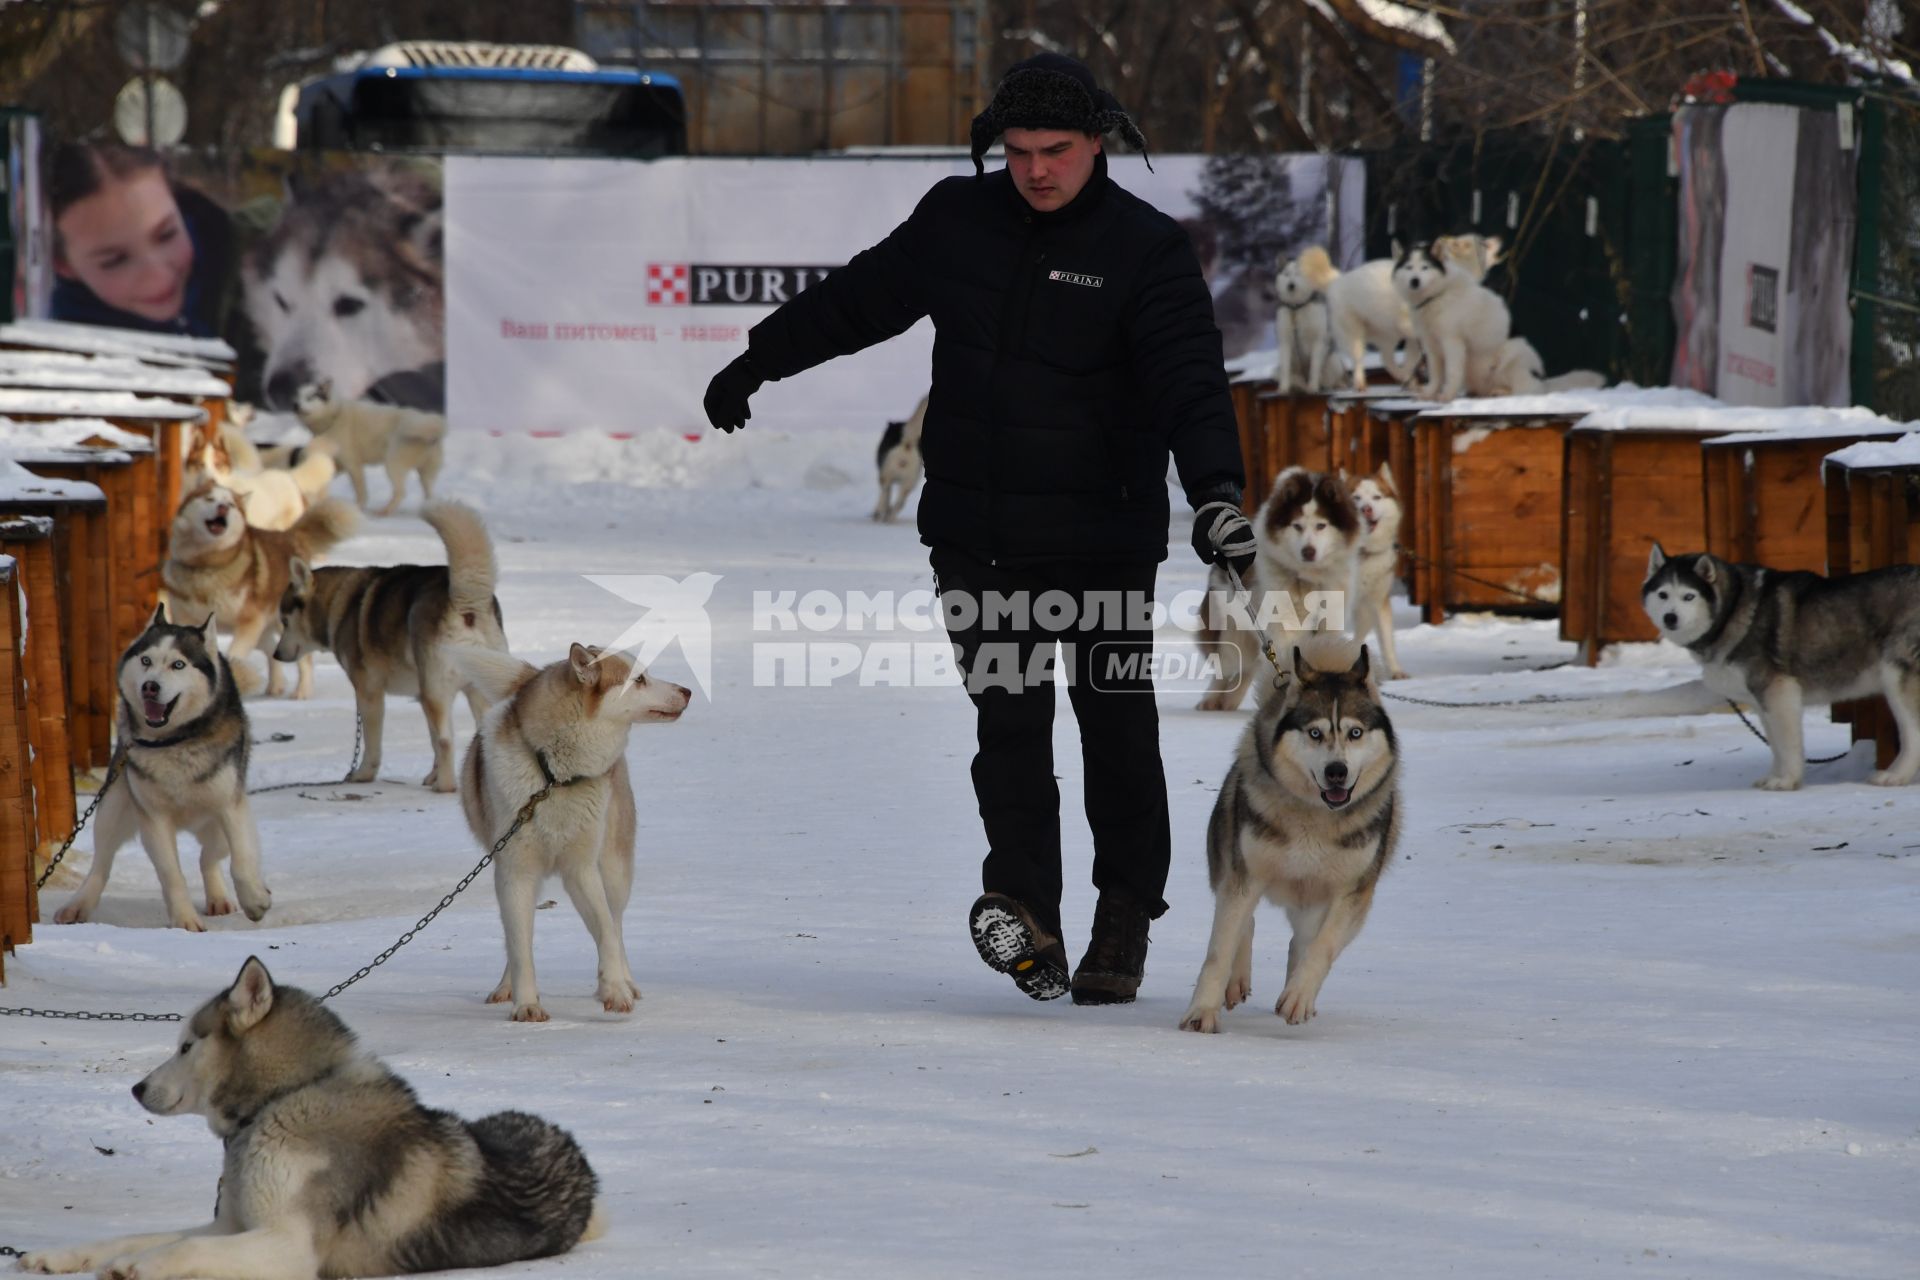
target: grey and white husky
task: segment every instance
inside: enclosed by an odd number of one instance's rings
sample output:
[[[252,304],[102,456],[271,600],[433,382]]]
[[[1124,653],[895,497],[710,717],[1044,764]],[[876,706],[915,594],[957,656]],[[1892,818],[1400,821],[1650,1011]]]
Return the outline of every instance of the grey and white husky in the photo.
[[[411,1087],[360,1046],[343,1022],[306,991],[275,984],[259,958],[248,959],[231,987],[204,1003],[184,1024],[175,1053],[131,1089],[136,1100],[155,1115],[201,1114],[226,1149],[213,1221],[190,1229],[124,1237],[25,1255],[21,1269],[46,1274],[89,1272],[119,1280],[314,1280],[318,1277],[381,1276],[505,1264],[560,1254],[600,1233],[596,1177],[573,1137],[545,1120],[513,1110],[472,1121],[422,1106]]]
[[[272,899],[261,873],[259,836],[246,796],[250,727],[230,665],[218,649],[213,615],[196,627],[170,624],[164,606],[157,608],[147,629],[123,653],[118,668],[122,770],[101,800],[95,823],[92,867],[79,890],[54,916],[61,925],[88,920],[99,903],[119,848],[137,831],[158,875],[171,925],[193,931],[205,931],[179,866],[177,839],[183,829],[198,838],[207,915],[226,915],[236,910],[219,865],[230,856],[240,909],[256,922],[268,912]]]
[[[1262,701],[1244,734],[1209,821],[1207,857],[1216,910],[1207,954],[1181,1029],[1215,1033],[1223,1002],[1228,1009],[1250,998],[1254,912],[1263,897],[1282,907],[1292,924],[1286,979],[1274,1011],[1292,1025],[1311,1019],[1329,968],[1365,922],[1379,878],[1393,856],[1402,822],[1396,737],[1372,679],[1366,649],[1346,640],[1319,642],[1304,655],[1295,648],[1292,675],[1277,694]]]
[[[1662,635],[1687,649],[1702,665],[1703,683],[1719,696],[1756,705],[1773,755],[1772,769],[1756,786],[1768,790],[1798,790],[1804,776],[1803,707],[1878,694],[1885,696],[1898,727],[1900,750],[1889,768],[1868,776],[1874,785],[1906,785],[1920,772],[1920,566],[1903,566],[1833,577],[1733,563],[1705,554],[1668,555],[1655,543],[1642,590],[1643,607]]]

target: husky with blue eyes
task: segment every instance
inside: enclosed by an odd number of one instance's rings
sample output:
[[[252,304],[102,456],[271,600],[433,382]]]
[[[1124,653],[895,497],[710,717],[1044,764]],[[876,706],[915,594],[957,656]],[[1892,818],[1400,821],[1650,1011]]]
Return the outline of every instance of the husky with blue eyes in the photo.
[[[1887,700],[1898,729],[1900,750],[1889,768],[1868,775],[1873,785],[1907,785],[1920,773],[1920,566],[1907,565],[1833,577],[1733,563],[1705,554],[1668,555],[1655,543],[1642,590],[1643,608],[1662,636],[1688,650],[1702,665],[1703,683],[1717,695],[1757,707],[1774,759],[1769,774],[1754,785],[1765,790],[1798,790],[1804,776],[1803,707],[1879,694]]]
[[[1364,924],[1379,877],[1393,857],[1402,823],[1396,739],[1371,672],[1367,651],[1348,638],[1327,636],[1305,650],[1294,649],[1292,675],[1261,704],[1242,738],[1208,825],[1208,869],[1216,910],[1207,954],[1181,1028],[1215,1033],[1222,1007],[1232,1008],[1251,997],[1254,915],[1263,897],[1284,909],[1292,927],[1285,982],[1274,1011],[1292,1025],[1314,1017],[1317,997],[1334,961]]]
[[[205,931],[179,866],[177,836],[184,830],[198,839],[207,915],[226,915],[236,910],[220,867],[230,856],[239,909],[256,922],[266,914],[273,898],[262,878],[258,832],[246,796],[250,728],[229,663],[219,652],[213,615],[198,625],[173,625],[161,605],[146,630],[125,651],[118,666],[120,772],[102,798],[94,826],[93,866],[78,892],[54,915],[60,925],[92,919],[121,845],[138,832],[158,875],[171,925],[191,931]]]

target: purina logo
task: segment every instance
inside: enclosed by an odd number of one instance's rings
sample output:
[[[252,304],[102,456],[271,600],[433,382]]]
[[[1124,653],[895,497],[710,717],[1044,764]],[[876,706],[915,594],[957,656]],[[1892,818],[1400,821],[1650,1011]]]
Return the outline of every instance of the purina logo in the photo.
[[[779,306],[834,271],[834,266],[794,266],[651,263],[647,269],[647,304],[653,306]]]
[[[1103,277],[1057,270],[1049,271],[1048,280],[1095,288],[1103,287]]]

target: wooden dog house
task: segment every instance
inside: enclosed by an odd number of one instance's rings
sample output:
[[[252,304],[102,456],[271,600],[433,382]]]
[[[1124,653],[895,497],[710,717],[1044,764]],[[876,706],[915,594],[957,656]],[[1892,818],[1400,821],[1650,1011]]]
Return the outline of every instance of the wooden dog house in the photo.
[[[1821,474],[1825,456],[1860,441],[1897,439],[1913,429],[1860,409],[1814,409],[1740,410],[1740,420],[1767,428],[1721,435],[1703,444],[1706,551],[1732,562],[1763,564],[1778,570],[1828,571],[1827,489]]]
[[[143,630],[152,605],[146,602],[139,568],[159,551],[152,527],[154,454],[148,441],[102,421],[72,420],[28,424],[0,418],[0,453],[41,477],[85,482],[96,486],[106,498],[102,508],[77,510],[56,529],[55,548],[62,614],[70,732],[74,763],[80,768],[103,768],[111,757],[112,726],[117,704],[112,668],[119,653]]]
[[[1265,428],[1265,451],[1266,485],[1270,488],[1274,478],[1289,467],[1299,466],[1318,473],[1328,470],[1327,396],[1307,393],[1282,394],[1272,390],[1259,393],[1258,399]]]
[[[1829,574],[1845,574],[1892,566],[1920,564],[1920,432],[1899,439],[1861,442],[1827,456],[1823,464],[1829,550]],[[1876,742],[1876,768],[1887,768],[1899,749],[1897,727],[1883,698],[1872,698],[1848,704],[1844,719],[1850,722],[1853,740]]]
[[[1769,420],[1749,409],[1655,407],[1606,410],[1585,417],[1566,434],[1561,543],[1561,638],[1579,643],[1582,660],[1594,666],[1607,644],[1658,641],[1659,633],[1642,609],[1640,592],[1651,550],[1656,542],[1677,555],[1704,546],[1703,442],[1737,424],[1763,429]]]
[[[1414,588],[1428,623],[1442,623],[1449,612],[1470,607],[1552,615],[1562,599],[1561,544],[1566,433],[1591,412],[1656,404],[1711,406],[1711,399],[1689,390],[1622,388],[1458,401],[1430,409],[1413,417],[1412,481],[1401,486],[1416,491],[1419,514],[1412,543]]]
[[[1251,512],[1265,499],[1267,472],[1266,462],[1265,426],[1259,397],[1275,388],[1276,383],[1266,375],[1241,373],[1229,381],[1229,390],[1238,429],[1245,480],[1242,502],[1244,509]]]

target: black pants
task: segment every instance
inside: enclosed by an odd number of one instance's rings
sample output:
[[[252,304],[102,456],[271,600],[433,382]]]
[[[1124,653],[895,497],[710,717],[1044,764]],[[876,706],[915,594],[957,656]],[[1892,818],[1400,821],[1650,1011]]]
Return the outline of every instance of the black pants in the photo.
[[[1002,569],[948,548],[935,548],[931,557],[945,621],[977,712],[978,749],[971,773],[989,847],[983,866],[983,889],[1018,898],[1057,936],[1062,885],[1059,791],[1053,770],[1054,646],[1059,642],[1071,701],[1079,725],[1084,772],[1084,806],[1094,842],[1093,884],[1102,891],[1122,891],[1160,915],[1170,862],[1170,825],[1151,673],[1151,621],[1126,605],[1152,602],[1155,564],[1070,564]],[[1030,606],[1025,619],[987,609],[994,597]],[[1060,606],[1072,601],[1072,625],[1061,627]]]

